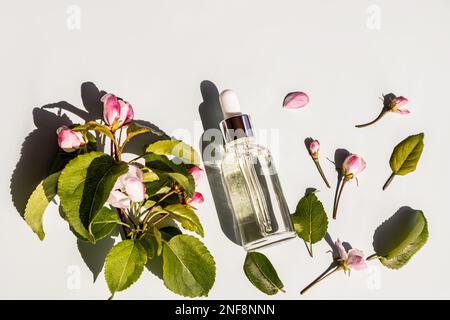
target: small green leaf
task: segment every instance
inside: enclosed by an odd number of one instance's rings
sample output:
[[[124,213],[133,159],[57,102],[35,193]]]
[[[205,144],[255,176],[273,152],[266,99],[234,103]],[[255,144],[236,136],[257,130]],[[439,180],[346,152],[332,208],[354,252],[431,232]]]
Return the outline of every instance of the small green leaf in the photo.
[[[132,240],[123,240],[114,246],[107,255],[105,262],[105,278],[112,296],[114,296],[115,292],[125,290],[138,280],[144,268],[144,266],[147,262],[147,250],[142,246],[141,242]]]
[[[160,155],[172,155],[182,160],[187,163],[192,164],[199,167],[200,162],[200,158],[196,151],[192,147],[181,141],[177,140],[161,140],[149,145],[146,149],[146,153],[152,153]]]
[[[257,288],[264,293],[268,295],[274,295],[280,291],[284,292],[283,288],[284,286],[282,282],[279,278],[277,273],[273,266],[267,257],[263,254],[256,252],[248,252],[244,264],[244,271],[247,277],[252,284]]]
[[[109,128],[105,125],[98,123],[95,121],[90,121],[85,124],[76,126],[71,130],[76,131],[86,131],[93,130],[97,132],[105,135],[110,139],[114,141],[116,139],[115,138],[113,134]]]
[[[142,167],[143,174],[144,172],[144,177],[143,181],[144,183],[153,182],[159,180],[159,178],[157,174],[152,171],[148,168],[144,167],[143,169]]]
[[[397,175],[405,175],[411,172],[415,171],[418,162],[421,156],[423,150],[424,144],[423,142],[424,136],[423,132],[419,134],[410,136],[398,144],[394,149],[390,159],[390,165],[393,173]]]
[[[151,133],[157,135],[157,136],[161,136],[164,134],[151,128],[140,125],[134,122],[128,126],[127,130],[127,134],[126,138],[123,143],[121,148],[123,149],[124,147],[130,140],[139,135],[147,133]]]
[[[58,194],[67,220],[74,231],[82,237],[87,239],[93,242],[94,240],[88,229],[90,222],[96,214],[104,205],[118,177],[127,172],[128,168],[127,164],[123,162],[118,163],[111,157],[101,152],[93,152],[81,155],[70,161],[62,171],[58,181]]]
[[[146,250],[147,254],[147,256],[149,259],[153,259],[154,258],[156,253],[155,243],[155,239],[152,234],[147,233],[143,235],[139,240],[142,245]]]
[[[89,226],[89,231],[95,241],[97,241],[109,235],[114,229],[116,225],[122,223],[118,215],[115,211],[105,207],[102,207],[97,213],[92,220]]]
[[[43,228],[43,216],[48,205],[57,194],[57,184],[60,172],[56,172],[43,180],[36,188],[33,192],[28,200],[25,210],[24,217],[27,223],[31,228],[38,236],[40,240],[44,240],[45,234]]]
[[[383,187],[383,190],[385,190],[391,182],[395,175],[405,175],[416,170],[417,165],[420,159],[424,146],[424,135],[425,134],[421,133],[416,135],[412,135],[408,137],[399,143],[394,149],[391,156],[390,161],[390,166],[392,171],[391,175]]]
[[[157,256],[160,256],[162,252],[163,246],[162,240],[162,236],[159,230],[156,226],[153,226],[153,230],[152,228],[154,238],[155,238],[157,245]]]
[[[309,193],[302,198],[297,205],[295,213],[292,216],[292,221],[298,236],[308,243],[313,244],[323,239],[327,231],[328,223],[328,219],[326,213],[322,204],[315,193]]]
[[[165,286],[172,291],[183,296],[192,297],[207,296],[214,283],[216,270],[214,259],[201,241],[193,236],[187,235],[177,235],[167,242],[164,242],[163,257],[163,277]]]
[[[190,208],[184,205],[180,204],[174,204],[165,207],[164,209],[169,212],[174,219],[180,222],[182,227],[187,230],[193,231],[200,235],[200,236],[204,237],[204,231],[199,219],[195,212]]]
[[[388,241],[390,245],[383,247],[374,245],[375,251],[381,263],[385,266],[391,269],[398,269],[404,266],[412,257],[416,253],[422,248],[427,241],[429,233],[427,221],[422,211],[418,210],[414,210],[411,214],[395,225],[395,230],[391,228],[388,234],[383,234],[384,242]],[[384,224],[377,229],[377,231],[384,228]]]

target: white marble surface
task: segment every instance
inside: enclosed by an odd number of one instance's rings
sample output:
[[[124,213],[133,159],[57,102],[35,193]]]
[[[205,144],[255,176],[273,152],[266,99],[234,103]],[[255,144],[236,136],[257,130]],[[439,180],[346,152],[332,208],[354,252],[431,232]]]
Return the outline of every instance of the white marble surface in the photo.
[[[429,220],[430,239],[424,248],[400,271],[390,271],[373,262],[368,272],[354,272],[350,279],[340,273],[302,297],[298,291],[327,267],[330,259],[328,244],[324,241],[315,246],[316,258],[310,259],[301,240],[297,239],[265,250],[285,284],[287,293],[276,295],[273,299],[333,299],[450,298],[448,232],[450,221],[448,198],[449,112],[448,108],[450,4],[446,1],[241,1],[237,0],[147,1],[16,1],[2,4],[0,14],[0,87],[2,99],[2,148],[0,238],[1,298],[105,299],[109,293],[102,272],[93,284],[92,273],[83,261],[73,236],[53,205],[45,217],[46,240],[41,243],[18,214],[11,200],[9,179],[20,157],[21,143],[35,127],[32,110],[48,104],[63,101],[82,108],[81,83],[90,81],[103,90],[115,92],[133,103],[138,118],[153,122],[170,134],[188,136],[196,147],[202,130],[198,108],[202,100],[200,82],[211,80],[219,89],[232,88],[239,94],[243,107],[252,116],[256,128],[276,131],[280,142],[272,141],[273,152],[279,160],[279,173],[291,211],[307,187],[321,188],[319,195],[330,216],[334,192],[325,189],[303,146],[303,139],[310,135],[322,141],[322,165],[333,184],[336,178],[332,165],[324,158],[333,156],[335,148],[347,148],[367,159],[368,169],[360,176],[358,188],[354,182],[345,190],[338,220],[330,222],[329,233],[370,254],[374,229],[403,206],[422,209]],[[242,269],[245,252],[226,238],[221,229],[207,179],[198,186],[207,200],[198,212],[206,230],[205,241],[217,262],[217,279],[209,297],[219,299],[266,299],[246,279]],[[425,131],[425,150],[416,172],[396,179],[386,192],[380,189],[390,172],[388,161],[393,146],[408,135]],[[353,125],[371,119],[380,109],[379,95],[390,91],[410,98],[412,112],[409,116],[389,115],[380,124],[364,129],[356,129]],[[116,295],[116,299],[178,299],[152,274],[145,272],[139,282],[126,291]],[[282,110],[280,106],[285,93],[303,89],[312,99],[307,109],[293,111]],[[34,156],[28,157],[25,167],[35,168],[48,147],[44,143]],[[70,275],[79,271],[80,286],[73,286]],[[72,16],[80,9],[80,30]]]

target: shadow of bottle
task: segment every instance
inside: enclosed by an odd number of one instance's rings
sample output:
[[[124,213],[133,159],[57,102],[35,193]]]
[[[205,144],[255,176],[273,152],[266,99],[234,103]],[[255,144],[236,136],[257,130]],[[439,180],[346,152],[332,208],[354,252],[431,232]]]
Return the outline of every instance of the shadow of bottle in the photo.
[[[222,180],[221,163],[223,157],[224,147],[224,141],[220,130],[219,123],[224,119],[220,105],[218,90],[214,83],[208,80],[203,80],[200,85],[203,101],[198,108],[204,131],[201,137],[200,144],[201,153],[216,210],[221,228],[227,238],[237,245],[241,245],[240,237],[237,226],[234,219],[232,210],[228,203],[225,187]]]

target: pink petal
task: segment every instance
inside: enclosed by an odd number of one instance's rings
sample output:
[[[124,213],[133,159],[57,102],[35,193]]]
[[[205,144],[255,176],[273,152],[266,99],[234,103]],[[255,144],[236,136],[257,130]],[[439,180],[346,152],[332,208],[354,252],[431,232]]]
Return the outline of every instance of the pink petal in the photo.
[[[119,127],[120,127],[132,121],[134,115],[133,110],[131,106],[128,102],[121,100],[119,100],[120,108],[120,115],[118,120],[119,122]]]
[[[115,190],[111,191],[111,192],[107,201],[107,203],[114,207],[124,209],[129,207],[130,205],[130,201],[128,197],[123,193],[119,191]]]
[[[366,268],[367,266],[366,262],[364,258],[364,254],[361,250],[355,249],[351,249],[348,253],[347,265],[352,269],[357,270],[362,270]]]
[[[112,126],[114,122],[115,121],[119,120],[121,109],[120,103],[119,102],[116,96],[112,94],[106,94],[101,98],[101,102],[102,100],[104,104],[104,119],[109,126]]]
[[[128,169],[128,174],[130,177],[134,177],[138,179],[142,182],[144,178],[144,174],[143,172],[137,165],[133,164],[129,164]]]
[[[309,98],[307,94],[302,92],[290,92],[284,99],[283,103],[283,107],[287,109],[296,109],[305,107],[309,102]]]
[[[397,110],[396,112],[403,115],[408,114],[411,112],[407,109],[397,109]]]
[[[193,176],[196,185],[197,184],[198,184],[202,176],[203,172],[204,171],[200,168],[196,166],[192,167],[187,171]]]
[[[408,104],[408,99],[402,96],[398,96],[392,100],[392,104],[398,109],[403,108]]]
[[[342,243],[338,238],[335,243],[335,245],[338,251],[339,255],[342,260],[347,260],[347,253],[345,249],[342,244]]]
[[[139,179],[135,178],[128,178],[125,185],[125,190],[127,194],[131,201],[136,202],[140,202],[144,200],[145,196],[145,187],[144,185]]]

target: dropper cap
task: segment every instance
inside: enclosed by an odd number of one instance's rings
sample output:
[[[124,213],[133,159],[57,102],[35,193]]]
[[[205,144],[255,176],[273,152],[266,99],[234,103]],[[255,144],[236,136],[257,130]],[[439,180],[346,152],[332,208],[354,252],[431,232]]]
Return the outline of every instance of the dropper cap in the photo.
[[[250,118],[247,114],[243,114],[240,110],[240,106],[239,101],[236,94],[231,90],[228,89],[223,91],[220,95],[220,102],[222,110],[224,116],[224,120],[220,124],[221,129],[226,142],[230,142],[237,139],[247,137],[253,136],[253,133]]]

